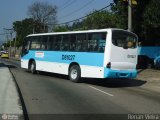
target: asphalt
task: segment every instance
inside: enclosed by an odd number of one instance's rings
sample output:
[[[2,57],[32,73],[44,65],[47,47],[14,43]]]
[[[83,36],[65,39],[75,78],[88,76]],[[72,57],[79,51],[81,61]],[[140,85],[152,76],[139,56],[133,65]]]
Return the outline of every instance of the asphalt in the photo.
[[[89,118],[80,120],[86,120],[90,119],[95,120],[112,120],[112,118],[106,119],[106,117],[100,115],[105,115],[111,115],[111,117],[115,115],[124,115],[124,118],[115,117],[116,120],[123,120],[127,119],[128,120],[127,115],[130,114],[159,114],[160,108],[160,96],[159,92],[157,92],[144,88],[148,83],[143,80],[120,80],[122,81],[115,80],[105,81],[98,79],[85,79],[83,83],[75,84],[68,80],[66,76],[59,75],[41,72],[40,74],[32,74],[24,70],[20,69],[16,67],[17,68],[10,68],[13,75],[14,75],[23,95],[29,119],[32,120],[50,120],[56,117],[66,117],[67,119],[73,116],[69,115],[81,115],[84,117],[83,115],[89,115]],[[100,117],[105,119],[98,119],[95,115],[99,115]],[[65,118],[60,120],[66,120]],[[71,119],[73,120],[78,120],[77,119]],[[51,119],[48,118],[51,117]]]
[[[89,80],[83,83],[75,84],[65,79],[55,75],[47,73],[37,74],[39,75],[33,75],[27,72],[20,69],[19,61],[12,61],[4,59],[5,67],[1,62],[0,65],[0,79],[6,79],[0,82],[6,85],[2,85],[0,83],[0,93],[2,97],[0,100],[0,114],[22,114],[15,111],[20,110],[23,114],[22,106],[20,102],[20,98],[16,86],[15,82],[11,74],[13,74],[21,90],[27,110],[28,116],[30,120],[37,118],[37,120],[42,117],[46,120],[46,115],[70,115],[74,114],[79,115],[83,114],[87,115],[104,114],[106,113],[111,115],[114,114],[124,114],[137,113],[142,114],[147,113],[152,114],[159,113],[160,109],[159,82],[159,75],[160,71],[154,70],[140,70],[137,80],[125,81],[117,82],[119,81],[111,82],[100,82],[96,80],[91,81]],[[8,108],[5,105],[6,100],[5,96],[10,96],[7,98],[11,101],[11,95],[8,94],[12,94],[13,96],[12,102],[7,102],[7,104],[10,104]],[[7,111],[1,112],[2,107],[3,108],[14,111],[13,113]],[[10,90],[8,86],[12,86]],[[6,68],[9,66],[10,70]],[[13,108],[12,105],[16,105]],[[7,65],[7,60],[9,62]],[[1,90],[3,88],[4,86],[4,90]],[[5,77],[1,77],[2,75]],[[1,120],[1,115],[0,119]]]
[[[10,71],[7,66],[6,66],[2,63],[0,61],[0,120],[1,118],[3,119],[7,118],[8,119],[23,119],[23,110],[22,106],[21,101],[17,87],[13,77]]]

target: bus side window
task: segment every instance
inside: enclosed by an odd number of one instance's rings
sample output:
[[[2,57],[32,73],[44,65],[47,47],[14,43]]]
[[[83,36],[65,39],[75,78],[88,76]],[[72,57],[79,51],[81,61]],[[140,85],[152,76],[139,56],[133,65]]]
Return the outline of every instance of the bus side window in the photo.
[[[55,46],[54,45],[54,50],[57,50],[55,51],[60,50],[60,47],[58,43],[54,44]]]
[[[40,37],[32,37],[31,45],[30,49],[33,50],[40,50],[41,46],[41,42]]]
[[[102,47],[100,47],[99,50],[99,52],[104,52],[104,48]]]
[[[62,38],[61,40],[62,36],[60,35],[56,35],[55,38],[53,45],[53,50],[57,51],[60,50],[61,42]]]
[[[77,34],[76,37],[76,51],[79,51],[84,52],[83,48],[84,46],[83,45],[83,41],[86,40],[86,34]]]
[[[48,39],[47,46],[47,50],[53,50],[53,48],[54,36],[52,35],[50,35]]]
[[[108,34],[104,32],[101,32],[97,33],[89,33],[88,36],[88,52],[104,52],[104,50],[106,42],[106,34]]]
[[[92,52],[93,50],[93,35],[94,34],[90,33],[88,35],[88,52]]]
[[[105,48],[106,42],[106,33],[102,33],[98,34],[100,35],[98,42],[99,41],[98,45],[99,43],[98,52],[103,53]]]
[[[68,51],[70,47],[69,45],[70,41],[70,36],[66,34],[67,35],[63,35],[62,37],[61,46],[60,46],[62,51]]]
[[[71,34],[70,39],[70,49],[68,50],[72,51],[76,51],[76,35],[75,34]]]
[[[43,50],[47,50],[47,48],[48,36],[42,36],[41,39],[42,39],[41,42],[41,49]]]

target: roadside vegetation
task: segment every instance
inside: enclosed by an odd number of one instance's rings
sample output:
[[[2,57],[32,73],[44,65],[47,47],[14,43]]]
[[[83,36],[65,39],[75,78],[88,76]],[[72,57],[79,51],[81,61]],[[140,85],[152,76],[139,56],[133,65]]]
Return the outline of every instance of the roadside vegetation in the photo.
[[[13,27],[16,32],[16,46],[18,47],[22,45],[23,39],[26,35],[34,33],[53,32],[60,32],[78,30],[96,29],[109,28],[118,28],[127,29],[128,11],[128,1],[126,0],[115,0],[113,1],[115,2],[105,9],[101,10],[95,10],[91,11],[88,13],[86,13],[86,17],[83,19],[78,19],[68,23],[68,22],[62,24],[57,21],[57,15],[58,9],[57,7],[46,2],[35,2],[30,7],[29,5],[27,15],[28,13],[28,18],[26,18],[20,21],[17,21],[13,22]],[[160,34],[158,33],[160,30],[160,14],[159,10],[160,2],[159,0],[135,0],[137,1],[137,5],[133,5],[132,8],[132,27],[133,27],[132,31],[138,35],[140,41],[144,40],[149,42],[152,40],[157,40],[160,38]],[[15,39],[13,39],[11,43],[11,47],[15,45]],[[5,46],[9,46],[9,42]]]

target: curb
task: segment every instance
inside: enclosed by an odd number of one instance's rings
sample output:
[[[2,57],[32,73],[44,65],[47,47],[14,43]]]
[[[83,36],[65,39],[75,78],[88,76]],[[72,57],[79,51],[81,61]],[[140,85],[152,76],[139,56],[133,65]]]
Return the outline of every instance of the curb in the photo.
[[[11,119],[24,119],[23,111],[23,107],[21,101],[21,97],[20,99],[19,93],[17,89],[17,86],[13,77],[13,76],[10,71],[8,67],[7,67],[2,63],[0,61],[0,83],[1,81],[0,88],[0,92],[1,96],[0,103],[0,114],[2,114],[2,116],[0,116],[3,120],[4,118]]]

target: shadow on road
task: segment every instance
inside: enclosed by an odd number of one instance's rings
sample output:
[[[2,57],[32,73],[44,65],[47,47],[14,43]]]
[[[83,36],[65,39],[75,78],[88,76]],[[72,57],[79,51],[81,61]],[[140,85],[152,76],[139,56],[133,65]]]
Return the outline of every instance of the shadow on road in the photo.
[[[83,83],[94,85],[102,86],[104,87],[115,88],[128,87],[132,87],[141,86],[146,83],[148,82],[146,81],[141,80],[127,79],[83,79]]]
[[[91,79],[87,78],[82,78],[82,82],[81,83],[89,84],[92,85],[96,85],[105,87],[114,88],[129,87],[131,87],[142,86],[142,85],[147,83],[147,81],[142,80],[126,79],[97,79],[89,78]],[[47,76],[54,77],[66,80],[68,80],[68,76],[64,75],[61,75],[53,73],[43,72],[38,73],[41,75]]]
[[[66,79],[64,80],[68,79],[68,76],[66,75],[64,75],[53,73],[48,72],[38,71],[37,74],[47,76],[54,77],[62,79]],[[26,72],[31,73],[29,71]]]

